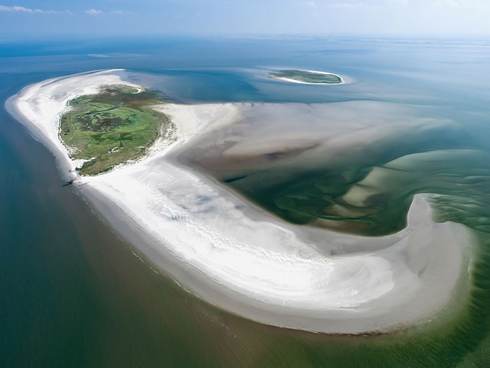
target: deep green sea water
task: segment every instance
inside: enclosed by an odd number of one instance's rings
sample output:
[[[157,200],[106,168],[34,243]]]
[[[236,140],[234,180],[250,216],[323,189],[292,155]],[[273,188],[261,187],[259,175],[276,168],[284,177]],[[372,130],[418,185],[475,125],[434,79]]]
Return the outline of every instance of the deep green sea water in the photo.
[[[243,101],[262,102],[294,102],[377,101],[399,103],[452,122],[451,129],[434,129],[393,142],[366,142],[373,154],[352,166],[306,172],[294,167],[294,180],[283,181],[272,188],[265,184],[277,171],[257,173],[244,180],[229,183],[255,201],[291,221],[308,224],[313,219],[365,224],[362,231],[373,234],[386,233],[401,228],[411,195],[420,192],[438,193],[434,201],[440,219],[462,222],[474,230],[480,242],[471,274],[470,300],[461,300],[463,312],[442,323],[437,322],[385,336],[329,336],[281,329],[257,324],[223,312],[189,295],[164,276],[156,273],[132,253],[130,246],[116,236],[69,187],[63,187],[52,156],[1,108],[0,118],[0,367],[490,367],[490,169],[489,84],[490,42],[474,40],[364,40],[344,39],[191,40],[187,39],[82,41],[21,44],[0,44],[0,100],[5,100],[25,85],[57,76],[96,69],[121,67],[131,70],[131,77],[165,93],[169,98],[184,102]],[[351,77],[355,83],[337,88],[283,84],[262,78],[264,69],[271,67],[304,68],[329,71]],[[368,186],[377,194],[353,217],[332,209],[333,204],[347,207],[341,197],[353,185]],[[366,180],[374,168],[383,174],[381,183]]]

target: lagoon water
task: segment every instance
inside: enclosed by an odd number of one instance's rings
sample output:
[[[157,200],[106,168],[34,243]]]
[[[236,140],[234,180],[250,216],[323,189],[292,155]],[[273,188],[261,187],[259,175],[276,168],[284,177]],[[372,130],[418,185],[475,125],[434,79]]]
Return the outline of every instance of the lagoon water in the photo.
[[[407,199],[416,192],[437,192],[441,220],[448,219],[464,223],[476,232],[480,242],[470,274],[471,287],[469,302],[462,300],[463,312],[442,323],[436,322],[384,336],[329,336],[263,326],[219,310],[189,295],[167,277],[156,272],[133,253],[130,246],[110,229],[71,188],[63,186],[53,158],[28,132],[2,109],[0,113],[0,319],[2,330],[0,349],[2,366],[97,367],[128,366],[225,367],[319,367],[484,367],[490,356],[490,210],[490,178],[488,110],[490,75],[485,71],[490,59],[490,43],[476,40],[432,40],[340,39],[300,39],[198,40],[192,39],[124,40],[0,44],[0,99],[4,100],[24,86],[48,78],[97,69],[127,68],[131,79],[162,91],[170,99],[181,102],[282,102],[309,103],[355,101],[399,104],[417,113],[445,123],[397,141],[388,150],[379,142],[366,142],[374,159],[360,162],[356,174],[341,167],[327,174],[297,172],[297,168],[287,168],[295,179],[278,182],[282,191],[263,185],[277,176],[277,167],[241,182],[228,179],[244,175],[223,161],[215,174],[259,204],[287,219],[301,223],[304,219],[291,214],[291,207],[311,208],[310,202],[297,204],[289,199],[307,192],[316,204],[319,198],[329,197],[321,208],[344,202],[347,190],[339,189],[356,182],[379,184],[378,196],[364,207],[370,226],[354,230],[371,234],[388,233],[401,227]],[[266,79],[268,68],[279,67],[325,70],[348,76],[354,83],[331,87],[290,84]],[[332,227],[331,220],[346,221],[331,209],[318,225]],[[457,154],[439,154],[424,160],[424,152],[456,150]],[[378,167],[376,179],[368,176],[366,168]],[[395,175],[387,169],[404,169],[404,175]],[[396,159],[407,154],[418,154],[410,160]],[[332,186],[332,178],[348,178]],[[318,194],[318,186],[329,189]],[[278,193],[272,200],[269,192]]]

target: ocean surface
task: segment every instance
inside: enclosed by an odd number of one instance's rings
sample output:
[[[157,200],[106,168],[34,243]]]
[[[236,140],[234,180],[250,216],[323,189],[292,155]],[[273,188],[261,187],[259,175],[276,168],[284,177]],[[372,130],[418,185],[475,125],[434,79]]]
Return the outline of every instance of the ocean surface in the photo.
[[[367,226],[357,231],[375,235],[393,232],[402,227],[410,196],[421,191],[439,194],[435,203],[441,221],[448,219],[466,224],[478,237],[479,245],[470,274],[471,288],[469,301],[461,300],[463,312],[443,323],[425,325],[388,335],[358,336],[329,336],[263,326],[217,309],[193,297],[164,275],[157,273],[131,250],[131,246],[117,236],[70,187],[64,187],[51,154],[2,108],[0,116],[0,367],[427,367],[487,367],[490,360],[490,172],[489,82],[490,42],[477,40],[438,40],[322,38],[268,39],[170,39],[88,40],[0,44],[0,100],[4,101],[26,85],[50,78],[97,69],[126,68],[131,79],[163,92],[171,100],[189,103],[212,102],[296,102],[305,103],[367,101],[399,104],[446,123],[384,147],[385,142],[365,142],[372,148],[373,158],[348,170],[301,172],[271,188],[265,184],[277,176],[277,168],[246,181],[230,181],[230,172],[219,178],[286,220],[301,223],[317,217],[327,221],[360,222],[323,210],[345,193],[346,187],[365,178],[369,168],[383,166],[401,156],[438,151],[443,153],[426,160],[396,163],[407,175],[387,177],[376,199],[364,209]],[[324,70],[347,76],[353,83],[340,86],[312,86],[283,83],[267,79],[267,70],[280,67]],[[320,209],[311,205],[323,199]],[[294,201],[301,193],[305,202]]]

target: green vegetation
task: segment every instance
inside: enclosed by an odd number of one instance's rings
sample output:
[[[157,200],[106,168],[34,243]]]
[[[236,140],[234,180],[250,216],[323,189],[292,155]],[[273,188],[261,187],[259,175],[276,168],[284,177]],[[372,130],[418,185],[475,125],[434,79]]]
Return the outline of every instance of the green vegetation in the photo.
[[[323,73],[310,71],[296,70],[281,70],[279,71],[271,72],[270,76],[274,78],[285,78],[294,80],[299,82],[315,84],[338,84],[342,83],[342,79],[338,76],[334,74],[328,73]]]
[[[144,155],[149,146],[157,139],[162,130],[170,131],[171,121],[163,114],[152,110],[149,106],[163,102],[156,93],[147,91],[139,91],[135,88],[126,86],[112,86],[104,88],[99,94],[78,97],[70,102],[70,110],[62,116],[60,124],[60,137],[69,150],[72,158],[86,160],[79,170],[81,175],[95,175],[111,169],[118,164],[137,159]]]

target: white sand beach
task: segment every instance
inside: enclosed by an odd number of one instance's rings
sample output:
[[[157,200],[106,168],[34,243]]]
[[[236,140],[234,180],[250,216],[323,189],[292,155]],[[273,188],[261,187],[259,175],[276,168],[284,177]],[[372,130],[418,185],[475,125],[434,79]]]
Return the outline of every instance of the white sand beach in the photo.
[[[155,108],[168,114],[177,128],[176,141],[158,140],[145,158],[93,177],[78,177],[75,182],[79,190],[106,219],[131,242],[146,259],[189,291],[210,303],[231,312],[259,322],[276,326],[326,333],[352,334],[389,331],[431,319],[454,301],[455,291],[464,289],[469,259],[469,249],[474,242],[470,233],[463,225],[452,223],[434,223],[427,195],[416,195],[409,211],[407,228],[395,234],[376,238],[343,234],[321,229],[312,229],[287,223],[260,209],[217,181],[182,164],[171,156],[193,146],[198,138],[222,127],[232,126],[247,116],[246,110],[261,108],[256,106],[236,104],[214,104],[192,105],[166,104]],[[59,119],[69,100],[84,94],[94,93],[104,85],[126,83],[116,69],[53,79],[29,86],[8,101],[9,108],[58,158],[61,170],[75,176],[77,163],[73,162],[58,135]],[[379,120],[341,127],[332,127],[331,147],[337,153],[367,138],[376,139],[386,132],[378,127]],[[239,144],[227,154],[244,154],[253,150],[253,145]],[[304,111],[312,116],[329,112],[328,107],[309,107]],[[268,145],[264,138],[259,148],[264,151]],[[277,103],[272,110],[280,110],[284,106]],[[304,137],[306,146],[311,143],[308,137]],[[284,104],[285,109],[298,108]],[[264,112],[273,107],[265,105]]]

